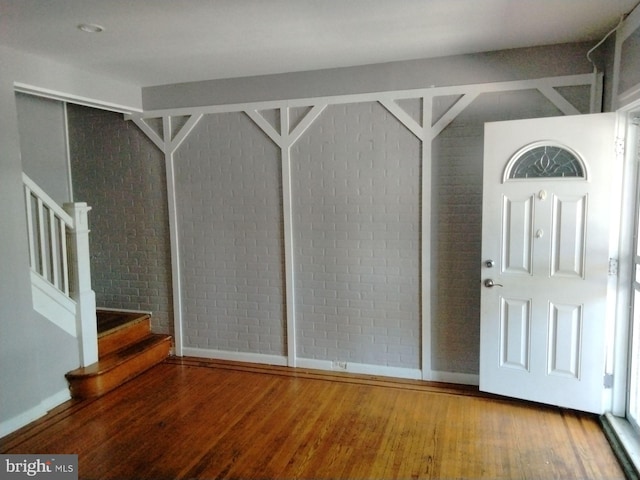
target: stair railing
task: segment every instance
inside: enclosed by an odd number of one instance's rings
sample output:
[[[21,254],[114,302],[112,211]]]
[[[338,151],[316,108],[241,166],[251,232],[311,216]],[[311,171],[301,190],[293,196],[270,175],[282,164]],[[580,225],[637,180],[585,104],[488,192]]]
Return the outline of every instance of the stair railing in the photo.
[[[97,331],[95,295],[91,287],[89,244],[88,212],[92,209],[85,203],[65,203],[63,209],[28,176],[23,173],[28,236],[29,255],[32,274],[52,286],[62,295],[76,303],[76,335],[79,340],[81,366],[85,366],[96,362],[98,358],[97,345]]]

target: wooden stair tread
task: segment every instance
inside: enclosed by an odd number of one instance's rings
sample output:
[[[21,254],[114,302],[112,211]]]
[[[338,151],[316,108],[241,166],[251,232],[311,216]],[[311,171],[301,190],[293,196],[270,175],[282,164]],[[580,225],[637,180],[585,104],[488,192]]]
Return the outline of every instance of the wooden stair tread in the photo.
[[[151,334],[131,345],[104,356],[97,363],[71,371],[66,376],[72,397],[84,399],[101,396],[107,393],[168,358],[171,346],[171,339],[170,335]]]
[[[100,337],[111,334],[117,331],[128,328],[131,324],[144,321],[150,319],[150,315],[146,313],[113,311],[105,310],[97,310],[96,314],[97,316],[98,337]]]
[[[155,334],[149,334],[148,336],[133,344],[115,351],[99,359],[99,361],[93,364],[73,370],[66,375],[68,379],[91,376],[101,375],[125,363],[131,358],[143,354],[147,349],[159,344],[166,343],[170,344],[171,338],[169,335]]]
[[[78,368],[66,374],[72,397],[77,398],[90,398],[103,395],[166,359],[171,349],[171,336],[162,334],[152,334],[150,324],[150,315],[146,313],[113,311],[109,310],[97,310],[98,328],[98,346],[99,360],[94,364]]]

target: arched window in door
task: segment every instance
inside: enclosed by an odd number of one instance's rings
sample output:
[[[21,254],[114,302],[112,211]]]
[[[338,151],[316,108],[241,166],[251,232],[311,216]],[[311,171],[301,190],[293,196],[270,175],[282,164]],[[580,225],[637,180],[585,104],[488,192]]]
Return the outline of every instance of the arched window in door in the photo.
[[[540,178],[567,178],[586,179],[586,170],[584,164],[577,154],[565,147],[546,142],[529,145],[516,153],[508,163],[505,173],[505,180]]]

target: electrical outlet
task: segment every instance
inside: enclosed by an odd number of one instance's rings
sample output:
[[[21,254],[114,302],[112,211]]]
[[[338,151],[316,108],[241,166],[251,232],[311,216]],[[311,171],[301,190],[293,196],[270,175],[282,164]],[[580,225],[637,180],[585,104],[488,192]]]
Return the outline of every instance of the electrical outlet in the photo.
[[[333,369],[336,370],[341,370],[346,371],[347,369],[347,362],[343,361],[333,361],[332,364]]]

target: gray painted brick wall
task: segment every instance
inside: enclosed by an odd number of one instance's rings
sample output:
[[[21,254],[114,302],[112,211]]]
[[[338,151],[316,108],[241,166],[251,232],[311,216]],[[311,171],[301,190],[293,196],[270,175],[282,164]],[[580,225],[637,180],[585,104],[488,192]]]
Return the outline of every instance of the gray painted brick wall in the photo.
[[[420,174],[420,142],[378,103],[362,103],[328,107],[292,149],[292,173],[297,310],[298,355],[306,358],[412,368],[419,368],[420,334],[419,318]]]
[[[71,164],[74,200],[85,202],[93,208],[89,213],[92,282],[98,307],[105,307],[152,311],[152,331],[170,334],[173,330],[173,314],[171,284],[171,268],[164,156],[134,124],[123,119],[123,115],[69,104],[68,114]]]
[[[298,356],[302,358],[420,369],[420,267],[421,143],[377,102],[329,106],[292,148],[293,227]],[[176,164],[185,346],[286,356],[283,231],[280,150],[244,113],[206,115],[176,152]],[[77,198],[95,206],[91,213],[95,287],[101,304],[170,313],[170,286],[165,181],[162,155],[136,128],[118,115],[103,112],[88,116],[81,106],[71,108],[74,188]],[[433,370],[474,374],[478,373],[479,343],[483,126],[485,121],[551,116],[560,114],[538,91],[483,94],[434,141],[433,173],[432,202],[432,301],[431,358]],[[436,117],[446,111],[456,98],[440,98],[433,103]],[[400,103],[414,119],[420,119],[420,102],[404,101]],[[588,90],[573,94],[576,106],[584,112]],[[275,112],[264,112],[269,122],[279,127]],[[169,332],[168,320],[154,327]]]
[[[269,138],[243,113],[205,115],[176,153],[175,162],[183,293],[183,344],[188,347],[278,355],[286,355],[283,230],[280,152]]]

